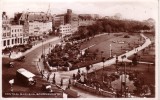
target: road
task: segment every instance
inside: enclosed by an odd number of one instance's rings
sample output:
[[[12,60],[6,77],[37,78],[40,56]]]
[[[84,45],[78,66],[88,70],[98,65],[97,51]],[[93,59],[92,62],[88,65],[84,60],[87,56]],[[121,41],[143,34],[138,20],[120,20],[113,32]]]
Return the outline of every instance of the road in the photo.
[[[54,73],[56,74],[56,78],[57,84],[60,84],[60,80],[63,79],[64,87],[65,89],[68,84],[69,77],[70,79],[74,73],[75,75],[78,71],[78,69],[74,69],[76,70],[69,71],[65,72],[67,71],[55,72],[53,73],[52,73],[50,77],[53,77],[54,75]],[[145,48],[151,44],[151,42],[149,38],[148,38],[142,34],[140,35],[145,39],[145,43],[143,45],[136,48],[126,53],[119,56],[118,55],[118,60],[121,61],[122,61],[122,55],[123,57],[125,54],[126,58],[124,59],[123,60],[124,61],[128,60],[127,58],[131,56]],[[88,71],[88,73],[90,73],[103,68],[103,63],[101,62],[99,63],[93,64],[93,67],[89,69],[91,70]],[[114,58],[109,60],[108,60],[104,62],[104,67],[111,66],[109,65],[115,64],[116,60],[116,58]],[[86,69],[85,67],[79,69],[81,70],[79,71],[83,72],[87,72]],[[82,91],[80,91],[76,89],[76,91],[80,92],[81,93],[83,94],[81,95],[85,95],[82,93]],[[88,94],[89,97],[93,97],[93,96],[92,94]],[[47,73],[46,76],[47,78]],[[51,79],[50,80],[51,82]],[[84,90],[83,93],[84,91],[85,92]]]
[[[140,35],[145,39],[145,43],[143,45],[136,48],[126,53],[119,56],[118,55],[118,60],[120,61],[124,60],[123,61],[127,60],[127,58],[133,55],[138,52],[147,47],[151,44],[151,40],[147,37],[142,34]],[[103,68],[103,62],[98,62],[100,63],[93,64],[93,68],[92,66],[88,72],[89,73],[90,73]],[[109,60],[108,60],[104,62],[104,67],[111,66],[109,65],[115,64],[116,60],[116,58],[114,58]],[[77,73],[78,69],[74,70],[66,72],[62,72],[61,74],[67,76],[72,76],[72,75]],[[80,72],[84,71],[82,72],[87,72],[85,67],[79,69],[82,71]],[[123,57],[125,54],[126,58],[124,59],[122,59],[122,55]]]
[[[23,66],[24,66],[31,63],[32,65],[36,65],[37,69],[32,71],[33,73],[37,73],[37,70],[41,70],[45,68],[44,67],[42,63],[42,59],[41,62],[37,62],[41,56],[42,54],[42,45],[41,43],[36,45],[33,48],[28,51],[24,53],[19,55],[20,56],[21,56],[25,55],[26,57],[26,62],[24,62]],[[56,80],[57,84],[60,84],[61,77],[63,80],[64,85],[63,89],[64,87],[65,89],[68,84],[68,80],[71,76],[72,78],[73,73],[77,74],[78,69],[70,71],[53,72],[53,74],[52,72],[49,80],[50,81],[52,81],[52,78],[54,74],[54,72],[56,76]],[[151,43],[150,39],[145,36],[142,33],[141,35],[144,39],[145,37],[145,43],[141,46],[134,49],[126,53],[119,56],[118,55],[118,60],[121,61],[122,61],[122,58],[120,58],[124,55],[126,55],[126,58],[141,50],[145,48],[149,45],[151,44]],[[43,43],[43,47],[45,47],[45,53],[47,54],[49,51],[49,44],[55,45],[56,44],[60,42],[60,39],[57,37],[53,39],[48,41],[44,41]],[[103,64],[102,62],[94,64],[93,63],[93,67],[89,70],[89,73],[94,72],[92,71],[98,70],[102,68]],[[85,91],[80,90],[73,88],[75,90],[79,92],[82,96],[83,98],[84,96],[91,97],[96,97],[92,94],[88,93]],[[111,66],[109,65],[115,64],[116,58],[112,58],[114,59],[108,60],[105,62],[104,63],[104,67]],[[86,72],[86,68],[84,67],[79,69],[82,71],[80,72]],[[123,59],[123,61],[127,60],[128,59]],[[11,57],[14,59],[15,56]],[[46,76],[47,78],[47,73],[45,74]],[[18,57],[17,55],[16,57]]]

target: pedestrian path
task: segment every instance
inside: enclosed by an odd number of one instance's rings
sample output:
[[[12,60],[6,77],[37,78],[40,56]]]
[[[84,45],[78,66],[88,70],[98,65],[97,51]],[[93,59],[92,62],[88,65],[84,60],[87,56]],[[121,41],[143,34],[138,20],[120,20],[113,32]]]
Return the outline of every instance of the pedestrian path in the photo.
[[[28,50],[23,53],[22,52],[14,53],[15,52],[11,53],[10,58],[12,59],[16,59],[22,56],[24,56],[37,48],[48,43],[55,41],[59,39],[59,37],[54,37],[53,39],[47,40],[42,43],[44,44],[40,43],[38,44],[33,46],[32,48]],[[2,57],[9,57],[9,54],[4,54],[6,55],[2,55]]]
[[[142,45],[130,51],[119,56],[118,57],[118,61],[123,61],[125,60],[121,57],[125,56],[127,58],[133,55],[138,52],[147,47],[151,44],[151,40],[142,34],[139,34],[145,39],[145,43]],[[90,73],[103,68],[103,62],[100,62],[92,65],[93,67],[92,66],[88,72],[89,73]],[[109,60],[108,60],[104,62],[104,67],[106,67],[116,63],[116,58],[114,58]],[[77,69],[70,71],[61,73],[61,74],[71,76],[74,74],[76,74],[78,71],[78,69]],[[86,68],[84,67],[79,69],[82,71],[80,72],[87,72]]]
[[[70,77],[71,79],[73,74],[77,74],[78,70],[78,69],[74,69],[76,70],[69,71],[65,72],[67,71],[54,72],[50,73],[44,73],[44,76],[47,77],[48,77],[49,74],[49,80],[47,81],[52,82],[52,80],[54,76],[55,73],[55,76],[56,84],[60,85],[61,83],[61,79],[63,79],[63,84],[62,88],[65,89],[68,85]],[[144,39],[145,37],[145,43],[143,45],[136,48],[126,53],[119,56],[118,55],[118,60],[120,61],[124,60],[123,61],[127,59],[122,59],[122,55],[123,57],[125,54],[126,58],[129,57],[134,54],[140,51],[145,48],[149,45],[151,44],[151,43],[150,39],[145,36],[142,33],[141,35]],[[103,68],[103,62],[98,62],[100,63],[93,64],[93,68],[92,66],[88,72],[89,73],[90,73]],[[109,65],[115,64],[116,60],[116,58],[112,58],[114,59],[106,60],[108,61],[104,62],[104,67],[111,66]],[[84,93],[84,90],[82,93],[82,90],[74,89],[81,94],[81,97],[85,97],[86,94],[87,96],[88,97],[96,97],[92,94],[88,93]],[[85,67],[81,68],[80,67],[80,71],[83,72],[87,72]],[[42,71],[44,67],[44,66],[42,62],[41,62],[40,67]]]

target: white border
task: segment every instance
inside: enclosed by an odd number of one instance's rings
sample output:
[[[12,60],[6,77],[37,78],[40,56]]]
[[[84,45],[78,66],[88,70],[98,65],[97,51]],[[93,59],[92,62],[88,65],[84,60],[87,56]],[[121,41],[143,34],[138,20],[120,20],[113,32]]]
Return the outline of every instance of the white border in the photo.
[[[156,20],[156,37],[155,35],[156,39],[155,37],[156,49],[155,48],[156,52],[155,50],[156,58],[156,84],[155,82],[156,86],[156,97],[154,99],[148,98],[128,98],[125,100],[141,100],[139,99],[148,100],[156,100],[160,99],[159,90],[160,89],[158,84],[160,80],[160,77],[158,77],[158,73],[160,72],[160,68],[158,68],[160,65],[158,62],[160,58],[159,48],[160,48],[159,44],[159,40],[157,39],[160,39],[159,30],[160,27],[159,22],[159,17],[158,17],[154,20]],[[157,2],[158,4],[158,8],[159,6],[159,0],[86,0],[88,1],[84,0],[34,0],[35,3],[36,2],[120,2],[118,1],[129,2],[127,1],[132,2]],[[0,91],[1,89],[0,93],[1,97],[0,100],[4,99],[5,100],[16,100],[19,98],[2,98],[2,85],[0,85]],[[124,97],[123,99],[121,98],[97,98],[100,99],[104,99],[111,100],[109,99],[115,100],[120,99],[124,100]],[[2,20],[0,16],[0,33],[2,33],[2,24],[1,20]],[[1,9],[2,5],[3,7],[2,2],[5,0],[0,0],[0,13],[2,13]],[[44,99],[42,100],[47,99],[52,99],[50,98],[31,98],[34,99],[38,100],[41,99],[41,100]],[[22,0],[25,2],[23,3],[28,2],[32,2],[33,0],[25,0],[27,1]],[[2,54],[0,54],[1,59],[0,62],[2,64]],[[14,0],[14,2],[18,2],[17,3],[20,1],[23,1],[21,0]],[[26,100],[30,99],[28,98],[22,98],[20,99]],[[159,10],[158,9],[157,16],[159,15],[160,16]],[[94,98],[88,98],[85,100],[89,100]],[[2,65],[1,67],[0,72],[2,73]],[[82,100],[85,98],[78,98],[79,100],[83,99]],[[6,0],[12,2],[13,2],[13,0]],[[0,37],[0,42],[2,38],[1,39],[1,34]],[[2,74],[1,75],[1,79],[2,79]],[[51,98],[54,99],[56,98]],[[1,81],[3,80],[0,80]]]

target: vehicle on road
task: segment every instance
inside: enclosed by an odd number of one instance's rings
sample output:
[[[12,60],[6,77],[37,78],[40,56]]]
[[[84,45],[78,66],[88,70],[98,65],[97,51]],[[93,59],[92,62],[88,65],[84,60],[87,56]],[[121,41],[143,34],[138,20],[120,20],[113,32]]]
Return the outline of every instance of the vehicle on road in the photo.
[[[9,69],[10,68],[13,68],[15,63],[16,62],[10,61],[8,64]]]
[[[23,68],[21,68],[17,70],[16,73],[16,77],[19,82],[22,83],[27,86],[32,86],[36,85],[36,81],[34,77],[35,77],[35,74],[34,74],[27,70]]]
[[[17,57],[16,61],[21,61],[21,62],[25,61],[25,56],[22,56],[18,58]]]
[[[41,90],[48,93],[49,91],[49,93],[53,92],[53,91],[50,84],[48,83],[44,84],[42,84]]]

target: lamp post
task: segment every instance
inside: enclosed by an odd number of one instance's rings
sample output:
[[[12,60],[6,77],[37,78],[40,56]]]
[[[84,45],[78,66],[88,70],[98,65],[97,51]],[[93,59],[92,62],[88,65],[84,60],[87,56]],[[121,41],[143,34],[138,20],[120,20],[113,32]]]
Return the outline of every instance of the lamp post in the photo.
[[[43,56],[43,39],[42,41],[42,58]]]
[[[112,47],[110,43],[110,58],[112,55]]]
[[[123,94],[123,90],[124,88],[124,93],[126,89],[126,62],[124,65],[124,73],[121,77],[121,93]],[[123,59],[126,58],[126,55],[122,55],[124,56],[121,56],[122,62],[122,67],[123,65]],[[122,82],[124,85],[124,86],[122,86]],[[125,97],[126,97],[126,93],[125,92]],[[123,89],[122,88],[123,87]]]
[[[11,92],[13,92],[13,87],[14,79],[10,79],[12,80],[9,80],[9,82],[11,86]]]
[[[102,77],[103,77],[104,69],[104,67],[105,57],[102,57],[103,67]]]
[[[102,55],[104,52],[105,51],[101,51],[101,58],[102,60]]]

